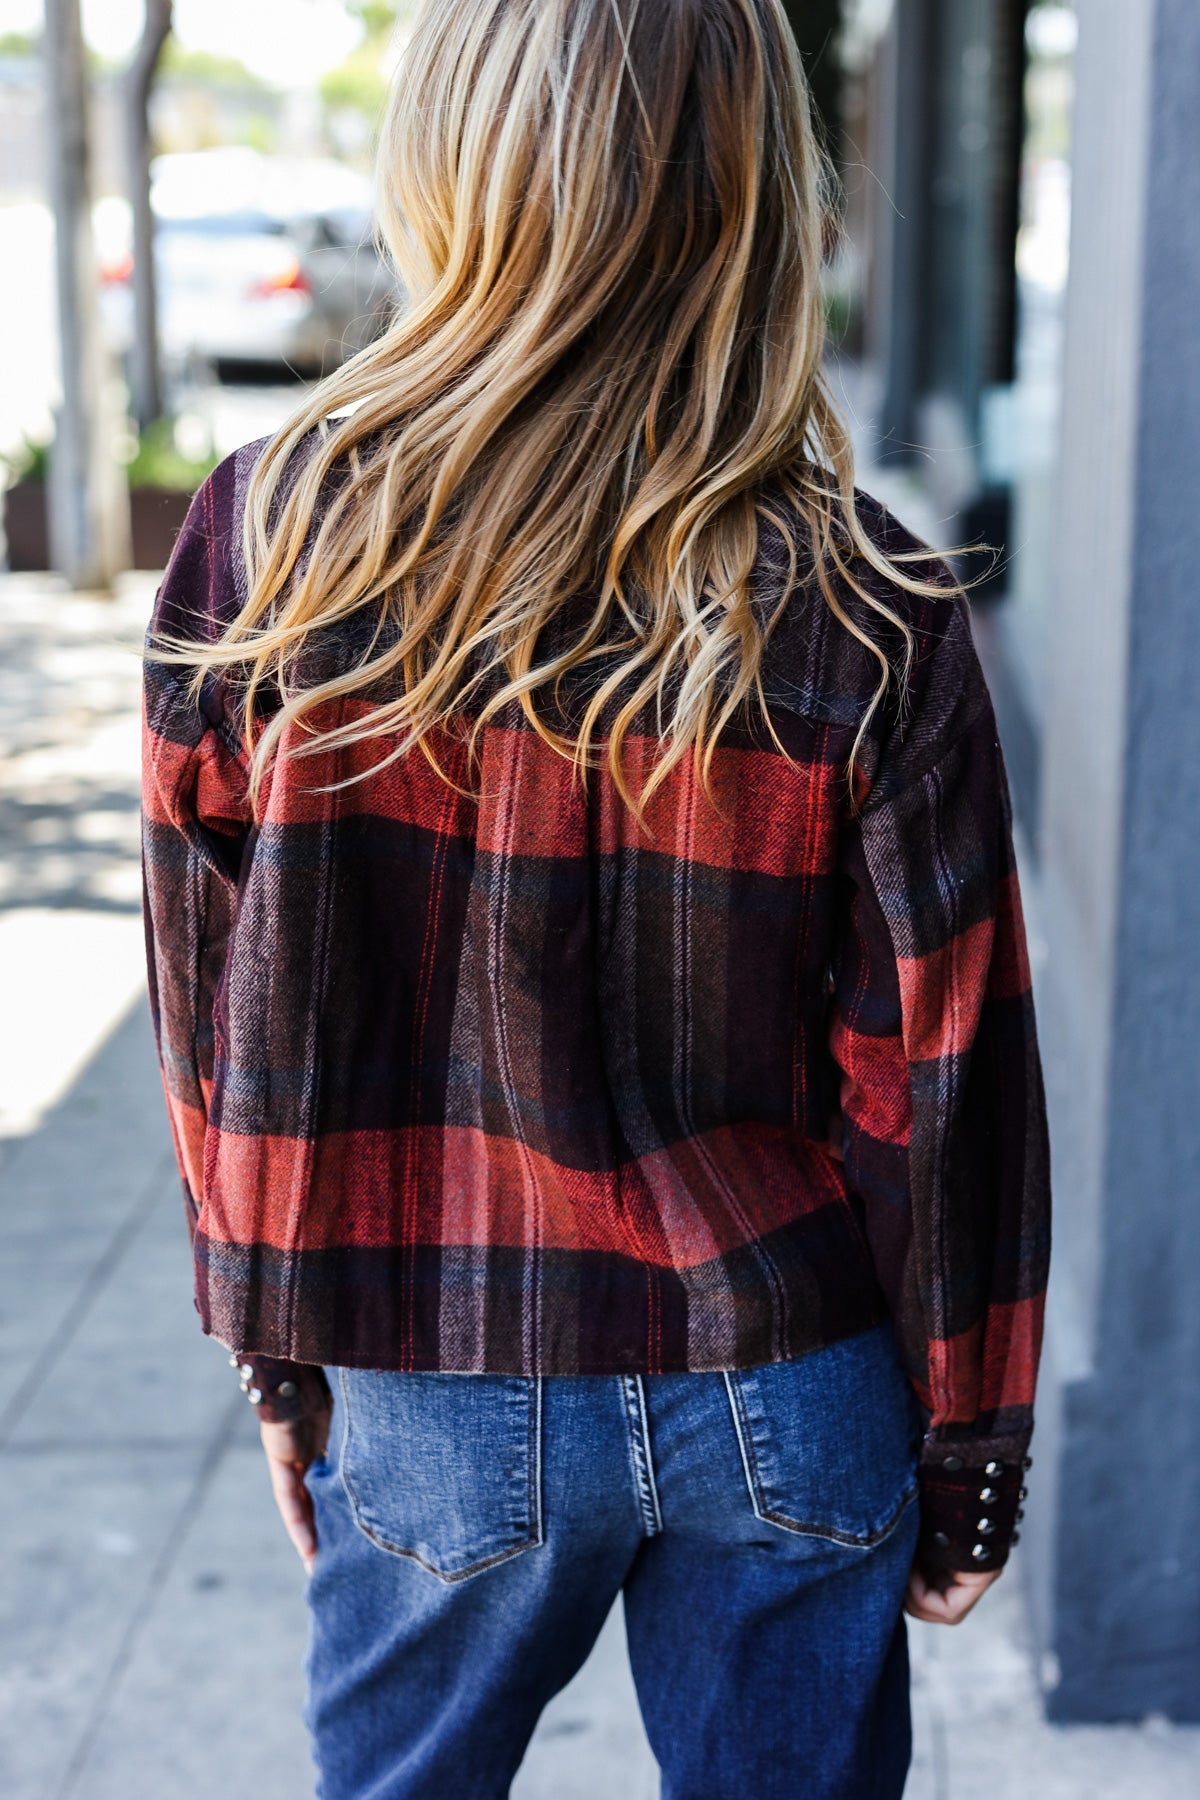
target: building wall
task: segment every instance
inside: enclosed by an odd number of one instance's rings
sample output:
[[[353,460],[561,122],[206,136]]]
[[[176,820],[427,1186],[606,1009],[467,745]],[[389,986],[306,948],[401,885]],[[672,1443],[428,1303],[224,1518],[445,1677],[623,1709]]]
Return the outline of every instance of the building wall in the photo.
[[[1189,0],[1079,0],[1075,190],[1064,387],[1061,528],[1056,599],[1050,623],[1042,841],[1042,914],[1048,942],[1046,1017],[1055,1138],[1058,1263],[1048,1384],[1058,1385],[1058,1430],[1042,1440],[1058,1471],[1058,1502],[1038,1518],[1034,1587],[1052,1598],[1039,1626],[1059,1676],[1048,1700],[1054,1717],[1108,1719],[1157,1712],[1200,1720],[1200,1108],[1200,795],[1200,712],[1193,679],[1200,648],[1195,572],[1200,554],[1200,65],[1200,10]]]
[[[1044,579],[1037,633],[1005,599],[978,609],[998,694],[1037,701],[999,708],[1023,823],[1036,853],[1025,873],[1040,944],[1035,982],[1051,1111],[1055,1204],[1054,1254],[1029,1507],[1019,1562],[1027,1582],[1048,1709],[1056,1719],[1200,1718],[1200,781],[1200,598],[1200,7],[1192,0],[1077,0],[1071,237],[1056,443],[1032,509],[1053,527],[1035,547]],[[926,470],[948,538],[958,534],[971,484],[987,483],[986,431],[974,403],[1004,373],[997,296],[988,286],[1007,251],[998,228],[1006,147],[982,145],[972,171],[971,51],[1012,24],[1002,0],[898,0],[873,87],[889,217],[874,229],[868,344],[883,374],[885,442]]]

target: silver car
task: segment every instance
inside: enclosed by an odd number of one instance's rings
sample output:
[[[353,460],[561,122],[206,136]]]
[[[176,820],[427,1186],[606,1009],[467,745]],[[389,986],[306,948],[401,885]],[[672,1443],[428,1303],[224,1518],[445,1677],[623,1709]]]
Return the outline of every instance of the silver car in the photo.
[[[160,346],[167,375],[181,375],[202,361],[221,371],[247,365],[286,365],[303,376],[325,372],[374,339],[397,304],[397,286],[371,242],[370,183],[355,171],[325,159],[272,158],[239,148],[158,157],[152,171]],[[106,308],[117,348],[125,348],[133,325],[127,270],[110,287]]]

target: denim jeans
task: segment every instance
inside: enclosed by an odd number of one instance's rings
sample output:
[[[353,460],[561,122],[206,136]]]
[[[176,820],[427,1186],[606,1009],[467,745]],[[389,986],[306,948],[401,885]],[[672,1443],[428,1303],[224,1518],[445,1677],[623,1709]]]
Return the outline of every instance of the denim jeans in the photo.
[[[917,1537],[916,1465],[922,1418],[885,1324],[791,1361],[729,1373],[527,1377],[329,1370],[336,1402],[328,1454],[309,1469],[320,1543],[312,1580],[307,1712],[324,1800],[485,1800],[506,1795],[543,1707],[582,1665],[618,1592],[623,1594],[630,1660],[649,1740],[662,1769],[664,1800],[891,1800],[902,1793],[910,1756],[908,1658],[901,1600]]]

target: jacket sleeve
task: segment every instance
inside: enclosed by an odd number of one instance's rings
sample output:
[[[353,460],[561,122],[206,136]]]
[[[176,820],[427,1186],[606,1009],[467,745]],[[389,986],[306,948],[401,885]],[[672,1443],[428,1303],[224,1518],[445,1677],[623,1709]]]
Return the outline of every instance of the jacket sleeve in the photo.
[[[150,1005],[173,1143],[181,1177],[189,1235],[194,1239],[204,1200],[204,1150],[215,1063],[214,1007],[236,914],[238,872],[251,825],[246,758],[223,684],[210,677],[197,699],[191,694],[188,669],[146,659],[143,684],[143,891]],[[157,595],[147,643],[152,647],[166,634],[182,638],[214,627],[231,570],[220,528],[220,471],[197,494]],[[291,1419],[319,1408],[327,1391],[322,1370],[245,1353],[242,1346],[231,1345],[231,1361],[240,1369],[243,1387],[267,1420]]]
[[[831,1049],[840,1069],[844,1154],[849,1187],[860,1201],[877,1273],[891,1308],[899,1349],[927,1421],[920,1461],[923,1561],[928,1568],[991,1570],[1006,1560],[1024,1490],[1049,1253],[1049,1158],[1043,1089],[1005,773],[991,706],[963,616],[955,615],[926,691],[926,718],[917,717],[901,751],[882,761],[866,805],[848,827],[843,855],[847,926],[835,967]]]

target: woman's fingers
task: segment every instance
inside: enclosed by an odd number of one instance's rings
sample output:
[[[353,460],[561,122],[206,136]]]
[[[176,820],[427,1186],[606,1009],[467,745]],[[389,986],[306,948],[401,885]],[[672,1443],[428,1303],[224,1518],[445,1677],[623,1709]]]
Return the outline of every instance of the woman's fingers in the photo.
[[[940,1590],[929,1582],[919,1568],[914,1566],[910,1575],[903,1608],[910,1616],[927,1622],[953,1625],[965,1618],[986,1590],[1000,1576],[1000,1569],[985,1573],[955,1572],[945,1588]]]
[[[316,1554],[317,1542],[313,1503],[304,1480],[305,1472],[323,1446],[328,1422],[305,1419],[291,1424],[261,1424],[260,1431],[276,1504],[288,1535],[310,1574]]]
[[[303,1482],[304,1467],[298,1463],[286,1464],[268,1455],[271,1482],[278,1510],[291,1541],[307,1567],[311,1568],[316,1552],[316,1536],[311,1501]]]

